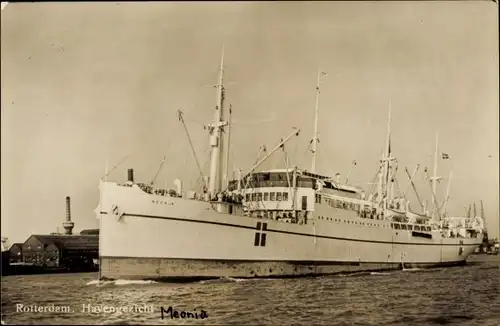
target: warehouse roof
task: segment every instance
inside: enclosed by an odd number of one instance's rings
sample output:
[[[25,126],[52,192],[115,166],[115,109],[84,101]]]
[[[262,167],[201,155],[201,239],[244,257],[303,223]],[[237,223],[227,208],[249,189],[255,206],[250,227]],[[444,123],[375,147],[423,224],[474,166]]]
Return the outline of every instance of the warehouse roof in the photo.
[[[85,229],[80,232],[80,235],[99,235],[99,229]]]
[[[45,245],[54,244],[61,249],[82,250],[94,249],[98,249],[99,243],[99,238],[95,236],[91,235],[33,235],[29,238],[34,237]]]
[[[9,250],[15,247],[22,247],[23,243],[16,243],[12,244],[12,245]]]

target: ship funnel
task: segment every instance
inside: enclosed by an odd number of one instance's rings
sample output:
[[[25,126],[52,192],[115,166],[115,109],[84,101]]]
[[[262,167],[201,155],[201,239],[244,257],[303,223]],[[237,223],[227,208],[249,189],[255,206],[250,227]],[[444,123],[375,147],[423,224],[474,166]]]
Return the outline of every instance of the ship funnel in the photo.
[[[128,169],[128,177],[127,181],[130,182],[134,183],[134,170],[132,169]]]
[[[63,228],[65,229],[65,234],[68,235],[72,235],[72,230],[74,226],[74,222],[71,221],[71,215],[70,198],[68,195],[66,198],[66,220],[63,224]]]
[[[174,182],[175,188],[176,186],[176,191],[178,195],[178,196],[182,196],[182,181],[179,179],[175,179]]]

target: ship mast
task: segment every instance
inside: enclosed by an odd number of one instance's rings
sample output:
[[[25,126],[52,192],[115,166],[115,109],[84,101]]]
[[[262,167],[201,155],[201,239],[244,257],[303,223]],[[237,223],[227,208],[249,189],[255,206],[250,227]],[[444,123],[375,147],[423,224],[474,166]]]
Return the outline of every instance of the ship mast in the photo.
[[[229,163],[230,154],[231,126],[232,107],[230,103],[229,108],[228,124],[227,139],[226,150],[225,155],[224,176],[224,183],[223,187],[226,188],[229,186],[229,179],[228,175]]]
[[[318,122],[319,106],[320,84],[320,76],[323,75],[327,76],[327,73],[325,72],[318,71],[317,76],[316,97],[315,108],[314,129],[314,135],[312,140],[311,141],[312,145],[311,149],[312,155],[312,160],[311,173],[315,173],[316,164],[316,160],[317,144],[319,142],[318,133]]]
[[[222,50],[220,70],[219,83],[216,85],[218,89],[217,96],[217,105],[215,109],[215,118],[214,123],[209,125],[211,153],[211,158],[209,182],[209,192],[210,198],[214,198],[221,188],[221,164],[223,151],[222,150],[222,133],[223,127],[227,124],[223,120],[223,101],[224,97],[223,76],[224,50],[224,46]]]
[[[441,178],[437,176],[438,155],[438,134],[436,131],[436,142],[435,146],[434,163],[434,167],[433,176],[431,179],[432,183],[433,209],[432,214],[432,218],[434,221],[437,208],[438,210],[438,205],[436,197],[436,189],[437,181]]]
[[[386,145],[385,160],[385,170],[384,179],[385,185],[384,194],[386,198],[385,201],[385,208],[387,208],[389,198],[388,197],[388,190],[390,178],[389,176],[390,174],[391,144],[390,145],[391,137],[391,119],[392,101],[390,101],[389,110],[388,124],[387,137]]]
[[[382,168],[382,172],[379,176],[379,202],[383,201],[383,209],[387,209],[388,199],[389,168],[390,168],[389,163],[393,158],[391,156],[391,117],[392,103],[391,101],[389,107],[388,120],[388,124],[386,145],[382,157],[382,161],[383,165]]]
[[[445,195],[445,200],[443,204],[443,207],[441,212],[441,216],[446,217],[446,206],[448,201],[450,197],[449,198],[449,194],[451,183],[452,175],[452,171],[450,171],[449,175],[448,184]]]
[[[481,213],[480,217],[482,218],[483,222],[483,230],[486,230],[484,231],[487,235],[487,228],[485,216],[483,204],[483,202],[484,201],[480,200]],[[500,228],[500,225],[499,226]],[[500,232],[500,229],[499,230]]]

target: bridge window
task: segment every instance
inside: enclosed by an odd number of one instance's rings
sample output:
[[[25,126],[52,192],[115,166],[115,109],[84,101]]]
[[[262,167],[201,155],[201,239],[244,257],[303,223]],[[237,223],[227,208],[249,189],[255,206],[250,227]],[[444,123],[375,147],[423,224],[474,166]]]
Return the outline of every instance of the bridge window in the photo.
[[[403,224],[401,225],[403,230],[406,230],[407,229],[407,225]]]
[[[283,201],[287,201],[288,199],[288,192],[284,192],[283,195]]]
[[[250,194],[247,193],[245,196],[245,199],[248,203],[250,200]]]
[[[268,201],[269,199],[269,194],[270,193],[266,192],[264,194],[264,201]]]
[[[260,191],[257,195],[257,199],[258,201],[262,201],[262,194]]]
[[[275,201],[275,192],[271,192],[270,195],[270,201]]]
[[[252,201],[256,201],[257,197],[257,194],[256,193],[252,193]]]
[[[260,175],[260,180],[263,181],[269,181],[270,179],[270,173],[264,173]]]
[[[396,223],[394,223],[394,228],[397,229],[401,229],[401,228],[400,224]]]
[[[277,197],[276,195],[277,198],[276,199],[277,201],[281,201],[282,199],[282,193],[281,192],[277,192]]]
[[[420,226],[415,225],[414,228],[415,231],[420,231]]]
[[[429,233],[431,231],[431,227],[428,227],[426,228]]]
[[[412,225],[408,225],[408,230],[412,230],[413,228],[413,226]]]

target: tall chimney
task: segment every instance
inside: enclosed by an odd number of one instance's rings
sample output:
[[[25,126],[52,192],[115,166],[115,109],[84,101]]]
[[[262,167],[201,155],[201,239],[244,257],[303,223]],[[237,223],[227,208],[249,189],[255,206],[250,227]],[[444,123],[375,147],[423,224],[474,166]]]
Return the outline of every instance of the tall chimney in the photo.
[[[68,196],[66,196],[66,221],[71,221],[71,214],[70,201],[70,197]]]
[[[74,222],[71,221],[71,213],[70,202],[70,198],[68,195],[66,198],[66,220],[63,224],[63,228],[65,229],[65,234],[68,235],[72,235],[72,230],[74,226]]]
[[[134,173],[133,169],[128,169],[128,181],[134,183]]]

